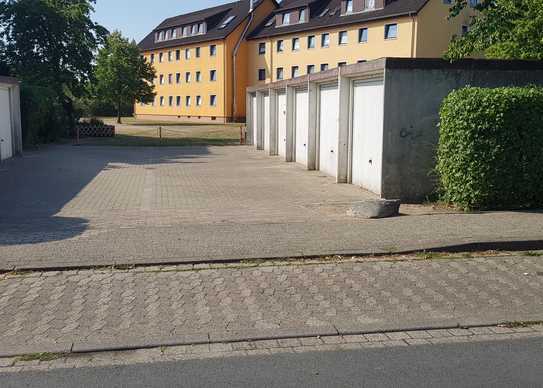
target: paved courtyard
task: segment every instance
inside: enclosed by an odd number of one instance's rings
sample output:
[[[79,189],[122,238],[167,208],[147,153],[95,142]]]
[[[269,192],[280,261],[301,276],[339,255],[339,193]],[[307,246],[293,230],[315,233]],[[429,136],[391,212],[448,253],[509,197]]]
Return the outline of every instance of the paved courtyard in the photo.
[[[288,164],[247,147],[235,146],[213,147],[110,147],[61,145],[27,153],[24,158],[16,158],[0,167],[0,270],[11,269],[96,266],[113,264],[172,263],[260,258],[398,251],[477,243],[519,241],[542,242],[543,216],[537,212],[467,214],[415,212],[411,215],[385,220],[361,220],[347,216],[348,205],[372,196],[353,185],[340,185],[318,172],[309,172],[294,164]]]

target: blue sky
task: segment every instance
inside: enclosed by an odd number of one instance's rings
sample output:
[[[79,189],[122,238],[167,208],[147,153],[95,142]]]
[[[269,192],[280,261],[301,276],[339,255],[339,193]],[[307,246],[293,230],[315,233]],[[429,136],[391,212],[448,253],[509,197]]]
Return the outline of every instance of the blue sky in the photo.
[[[234,0],[200,0],[196,1],[192,0],[97,0],[95,7],[95,13],[93,19],[110,30],[120,30],[126,37],[135,39],[138,42],[163,20],[168,17],[179,15],[197,10],[231,2]]]

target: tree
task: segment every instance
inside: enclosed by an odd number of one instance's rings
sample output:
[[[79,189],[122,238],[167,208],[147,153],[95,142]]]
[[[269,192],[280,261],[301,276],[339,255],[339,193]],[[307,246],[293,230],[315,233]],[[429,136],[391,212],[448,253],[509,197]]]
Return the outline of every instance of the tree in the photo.
[[[446,57],[452,60],[463,58],[476,53],[484,53],[487,58],[507,59],[543,60],[543,0],[482,0],[476,7],[477,12],[471,21],[468,31],[465,35],[453,39],[449,47]],[[456,0],[451,10],[451,18],[457,17],[468,5],[466,0]]]
[[[114,105],[117,109],[117,122],[121,124],[121,109],[123,104],[148,103],[154,99],[155,95],[153,81],[156,75],[154,68],[145,59],[140,53],[135,42],[122,37],[121,32],[115,32],[107,37],[104,47],[100,49],[98,54],[95,73],[96,82],[95,89],[97,97]]]
[[[0,0],[0,62],[4,62],[9,67],[10,73],[21,80],[27,94],[36,89],[40,95],[47,88],[49,97],[58,103],[62,109],[56,110],[54,114],[63,114],[67,117],[58,118],[59,122],[66,123],[64,128],[47,129],[57,131],[45,137],[50,140],[55,138],[72,125],[76,118],[73,103],[75,99],[85,93],[85,84],[89,81],[92,71],[95,53],[107,34],[107,30],[90,19],[95,0]],[[43,133],[42,129],[35,126],[31,129],[22,128],[26,131],[34,130]],[[39,111],[46,111],[45,107]],[[27,108],[23,105],[23,111]]]

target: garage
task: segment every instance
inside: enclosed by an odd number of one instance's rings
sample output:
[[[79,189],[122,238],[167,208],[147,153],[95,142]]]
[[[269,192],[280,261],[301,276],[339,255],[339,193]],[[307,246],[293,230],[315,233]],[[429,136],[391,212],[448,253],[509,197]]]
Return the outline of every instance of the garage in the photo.
[[[258,147],[258,131],[259,127],[258,122],[258,117],[257,100],[256,95],[251,95],[252,117],[252,143],[254,147]]]
[[[309,108],[308,101],[308,94],[307,90],[296,90],[295,99],[295,161],[307,167],[308,157],[308,129],[309,121],[308,112]]]
[[[330,176],[337,177],[338,167],[337,151],[338,143],[339,118],[338,89],[337,84],[320,86],[319,95],[319,170]]]
[[[10,93],[8,88],[0,86],[0,155],[1,161],[13,157],[12,136],[11,111],[10,104]]]
[[[370,81],[354,81],[353,100],[352,145],[352,183],[377,194],[381,194],[383,135],[384,99],[384,84],[382,80],[374,80]]]
[[[286,159],[286,151],[287,129],[287,120],[286,116],[287,104],[286,92],[279,92],[277,96],[277,119],[278,141],[278,155]]]
[[[263,98],[264,112],[263,121],[264,119],[263,128],[263,137],[264,135],[263,144],[264,149],[269,155],[270,149],[270,97],[267,93]]]

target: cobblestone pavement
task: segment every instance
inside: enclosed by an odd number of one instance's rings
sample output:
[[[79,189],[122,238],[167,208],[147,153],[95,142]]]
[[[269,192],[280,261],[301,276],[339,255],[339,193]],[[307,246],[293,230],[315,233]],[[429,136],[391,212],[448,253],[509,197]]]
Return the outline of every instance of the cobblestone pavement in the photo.
[[[349,204],[372,197],[368,193],[352,185],[339,185],[318,172],[309,172],[294,164],[288,164],[254,151],[248,147],[184,147],[180,148],[76,147],[67,145],[48,147],[2,165],[0,175],[0,269],[45,268],[144,263],[174,263],[238,259],[400,251],[484,242],[531,240],[542,243],[543,217],[537,212],[466,214],[436,214],[425,208],[402,208],[412,216],[377,221],[354,219],[346,215]]]
[[[459,259],[382,261],[364,261],[350,260],[332,263],[244,266],[228,265],[218,268],[184,266],[139,268],[128,270],[91,270],[1,275],[0,282],[0,356],[40,352],[62,352],[145,347],[176,344],[220,342],[238,340],[343,334],[415,328],[467,326],[502,322],[543,320],[543,261],[541,256],[510,256]]]

